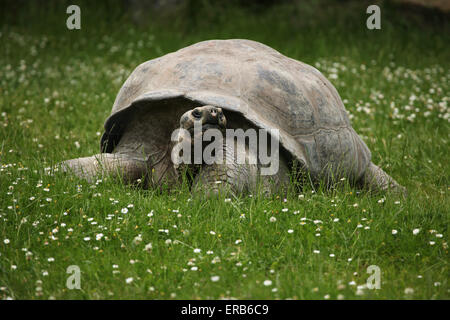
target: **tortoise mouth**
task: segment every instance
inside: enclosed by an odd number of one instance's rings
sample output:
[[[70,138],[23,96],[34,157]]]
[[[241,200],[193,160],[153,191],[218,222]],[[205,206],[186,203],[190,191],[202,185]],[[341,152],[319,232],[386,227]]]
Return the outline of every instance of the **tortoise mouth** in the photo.
[[[225,126],[222,125],[217,123],[202,123],[204,124],[200,124],[201,133],[204,134],[205,132],[206,131],[210,129],[217,129],[221,131],[223,131],[225,130]],[[191,127],[186,128],[193,137],[196,132],[195,131],[195,127],[193,126],[189,126]]]

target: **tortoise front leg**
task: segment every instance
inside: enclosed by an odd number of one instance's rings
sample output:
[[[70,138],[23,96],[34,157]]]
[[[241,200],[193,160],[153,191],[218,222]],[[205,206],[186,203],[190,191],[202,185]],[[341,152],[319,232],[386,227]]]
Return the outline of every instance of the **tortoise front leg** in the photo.
[[[192,187],[192,192],[195,193],[200,192],[207,195],[232,194],[239,194],[249,189],[249,184],[256,179],[257,171],[256,165],[242,164],[236,163],[235,157],[232,149],[224,144],[223,159],[223,163],[214,163],[210,165],[203,164],[200,168],[194,179]]]
[[[232,194],[237,195],[246,192],[257,194],[261,193],[267,195],[278,192],[286,187],[289,183],[289,171],[288,166],[284,158],[280,156],[278,171],[273,175],[261,175],[261,168],[258,159],[258,155],[251,153],[256,151],[246,146],[244,141],[237,140],[236,145],[232,146],[224,145],[224,163],[220,164],[202,165],[194,180],[192,189],[194,193],[199,192],[209,194]],[[245,150],[246,154],[246,163],[241,164],[237,163],[236,154],[238,149]],[[238,143],[244,143],[243,148],[239,148]],[[251,162],[250,159],[256,159]]]
[[[147,163],[141,160],[137,160],[125,154],[111,153],[102,153],[93,156],[73,159],[62,162],[60,165],[64,172],[72,172],[79,177],[85,179],[91,183],[99,176],[110,175],[122,177],[125,182],[130,183],[136,182],[139,179],[144,177],[147,173]]]

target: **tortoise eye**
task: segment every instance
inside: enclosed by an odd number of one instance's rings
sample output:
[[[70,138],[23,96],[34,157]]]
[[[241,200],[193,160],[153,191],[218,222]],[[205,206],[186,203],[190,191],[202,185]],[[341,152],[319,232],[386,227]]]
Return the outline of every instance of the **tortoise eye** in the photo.
[[[200,113],[202,112],[197,109],[194,109],[192,113],[193,117],[198,119],[201,118],[202,114]]]

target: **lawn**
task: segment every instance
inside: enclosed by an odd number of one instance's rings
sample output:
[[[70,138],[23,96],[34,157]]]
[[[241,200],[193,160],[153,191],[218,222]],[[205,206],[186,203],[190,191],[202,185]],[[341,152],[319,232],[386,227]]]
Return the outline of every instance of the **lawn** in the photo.
[[[81,1],[82,29],[70,31],[66,27],[66,6],[61,2],[42,8],[31,4],[15,15],[3,9],[0,19],[0,299],[436,299],[449,299],[448,239],[450,175],[449,154],[450,30],[448,22],[437,12],[409,11],[388,3],[382,6],[382,30],[367,30],[365,7],[360,1],[346,2],[345,6],[335,1],[320,1],[304,5],[283,4],[257,9],[246,6],[214,7],[207,0],[196,10],[178,12],[176,16],[157,15],[142,24],[134,24],[115,2],[96,3]],[[59,161],[98,153],[103,124],[122,84],[138,64],[202,40],[212,39],[246,38],[262,42],[289,56],[314,66],[334,84],[350,114],[352,125],[372,151],[373,161],[409,190],[407,199],[391,194],[369,194],[356,189],[344,181],[332,191],[305,185],[300,192],[291,191],[264,197],[249,194],[209,199],[179,186],[170,193],[139,189],[108,177],[101,177],[93,184],[51,169]],[[73,265],[81,270],[80,289],[67,288],[68,267]],[[380,289],[370,289],[366,284],[373,264],[380,272]]]

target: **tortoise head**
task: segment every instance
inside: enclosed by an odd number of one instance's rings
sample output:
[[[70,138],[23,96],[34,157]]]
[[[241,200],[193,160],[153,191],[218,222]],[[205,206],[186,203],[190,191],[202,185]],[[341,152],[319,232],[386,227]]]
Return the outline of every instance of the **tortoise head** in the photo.
[[[185,112],[180,119],[180,130],[175,130],[176,136],[172,135],[172,142],[176,142],[172,147],[172,161],[175,165],[175,169],[179,168],[179,164],[183,163],[189,165],[193,164],[198,165],[204,163],[203,149],[208,145],[208,141],[212,141],[210,135],[214,136],[215,142],[222,145],[223,141],[223,136],[226,129],[226,119],[221,108],[210,105],[204,105]],[[192,167],[194,175],[198,173],[198,167]],[[211,157],[206,159],[212,159],[216,155],[215,151],[209,156]],[[209,165],[213,161],[206,160]],[[205,135],[210,137],[205,139]],[[194,157],[192,160],[191,153]],[[218,152],[217,156],[220,156]]]
[[[180,128],[185,129],[191,132],[194,130],[194,126],[200,125],[202,131],[212,128],[223,130],[226,128],[226,119],[221,108],[209,105],[206,105],[201,107],[197,107],[184,113],[180,119]]]

